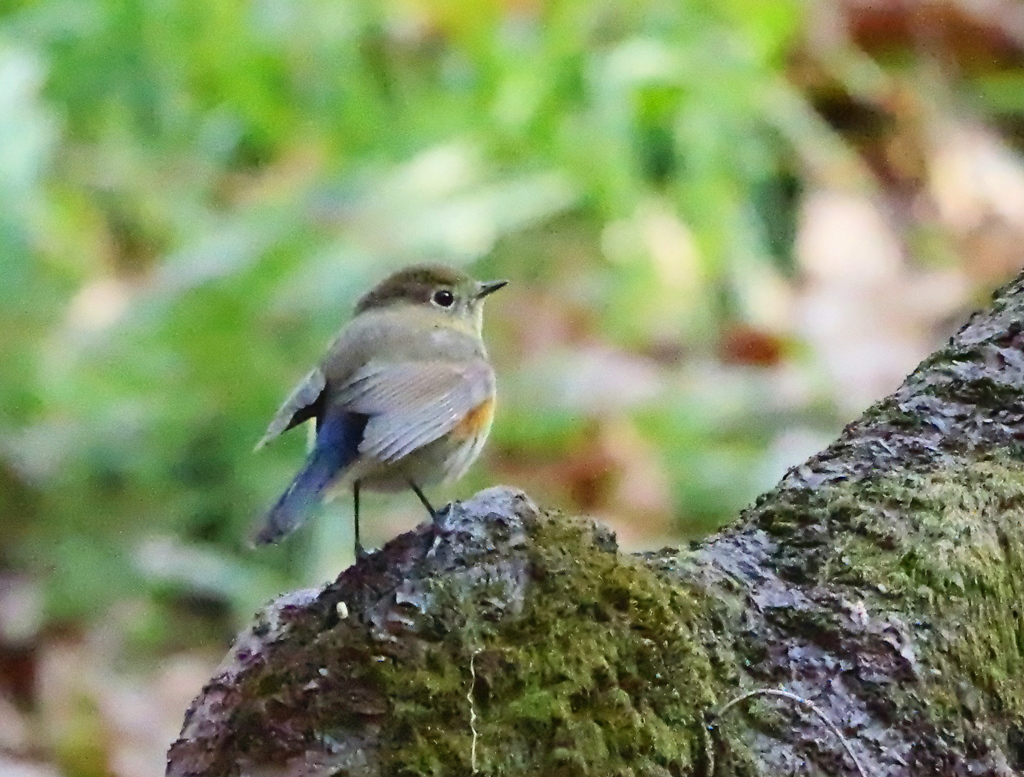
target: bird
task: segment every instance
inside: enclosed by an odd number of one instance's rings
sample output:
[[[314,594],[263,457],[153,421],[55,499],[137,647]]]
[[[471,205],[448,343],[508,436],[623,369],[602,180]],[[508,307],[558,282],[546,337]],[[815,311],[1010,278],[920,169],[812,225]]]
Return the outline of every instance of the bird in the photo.
[[[480,282],[458,269],[438,264],[408,266],[386,277],[357,301],[353,315],[333,340],[319,364],[309,372],[284,400],[255,448],[259,449],[283,433],[308,421],[315,422],[315,439],[301,469],[264,518],[252,541],[255,546],[275,543],[302,525],[325,498],[349,486],[353,498],[355,555],[358,560],[366,555],[360,539],[360,491],[397,492],[410,488],[435,521],[439,517],[423,490],[426,486],[460,479],[482,451],[493,421],[497,382],[482,336],[484,300],[508,283],[504,280]]]

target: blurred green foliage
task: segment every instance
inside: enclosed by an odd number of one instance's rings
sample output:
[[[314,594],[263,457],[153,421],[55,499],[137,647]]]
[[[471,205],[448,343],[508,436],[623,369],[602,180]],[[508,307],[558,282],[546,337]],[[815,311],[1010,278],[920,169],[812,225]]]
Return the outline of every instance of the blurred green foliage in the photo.
[[[691,529],[720,522],[771,480],[758,467],[776,425],[753,379],[734,396],[666,371],[668,387],[654,397],[611,410],[552,398],[530,338],[544,339],[540,310],[569,332],[559,346],[598,342],[662,366],[707,361],[724,324],[747,317],[748,292],[763,271],[788,268],[795,196],[789,141],[771,119],[787,90],[781,77],[785,54],[800,23],[799,3],[755,0],[363,1],[357,0],[13,0],[0,4],[0,537],[3,563],[46,577],[51,615],[71,618],[101,612],[120,599],[226,602],[240,618],[277,590],[334,575],[346,559],[345,521],[322,521],[283,547],[254,555],[243,544],[254,518],[287,482],[303,452],[301,432],[254,457],[250,449],[279,401],[347,316],[354,297],[391,267],[428,258],[469,265],[477,275],[510,277],[520,287],[492,305],[490,328],[504,393],[492,452],[458,493],[516,471],[533,491],[524,462],[552,462],[584,443],[596,418],[626,414],[655,449],[671,479],[672,508]],[[637,224],[660,222],[693,250],[688,262],[669,268]],[[539,484],[540,496],[571,507],[572,494]]]

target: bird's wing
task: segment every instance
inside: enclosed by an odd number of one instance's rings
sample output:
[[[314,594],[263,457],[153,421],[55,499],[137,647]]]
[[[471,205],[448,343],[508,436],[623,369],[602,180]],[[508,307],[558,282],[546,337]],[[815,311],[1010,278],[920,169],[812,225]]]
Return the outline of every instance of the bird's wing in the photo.
[[[369,416],[359,452],[381,461],[393,462],[450,432],[472,412],[492,398],[495,380],[493,370],[484,359],[475,359],[467,362],[419,361],[383,363],[371,362],[355,373],[332,399],[332,407],[336,401],[348,411]]]
[[[318,414],[319,400],[325,389],[326,381],[323,371],[318,367],[313,369],[292,391],[275,414],[263,436],[256,446],[257,450],[282,433]]]

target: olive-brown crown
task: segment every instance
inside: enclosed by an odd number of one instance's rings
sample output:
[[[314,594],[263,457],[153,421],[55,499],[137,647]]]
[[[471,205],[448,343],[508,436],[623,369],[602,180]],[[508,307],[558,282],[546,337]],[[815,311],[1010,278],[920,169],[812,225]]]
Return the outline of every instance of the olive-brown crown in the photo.
[[[359,299],[354,310],[356,314],[367,310],[385,307],[397,303],[430,304],[438,290],[448,290],[455,294],[470,292],[476,285],[475,281],[466,274],[448,266],[438,265],[416,265],[404,268],[387,277]]]

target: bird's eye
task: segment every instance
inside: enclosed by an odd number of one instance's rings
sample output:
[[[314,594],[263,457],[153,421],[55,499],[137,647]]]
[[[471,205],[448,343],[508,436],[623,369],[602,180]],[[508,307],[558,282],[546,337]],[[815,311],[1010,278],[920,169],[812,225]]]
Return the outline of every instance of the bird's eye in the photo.
[[[442,289],[435,292],[432,299],[435,304],[446,308],[451,306],[455,300],[453,293],[447,289]]]

